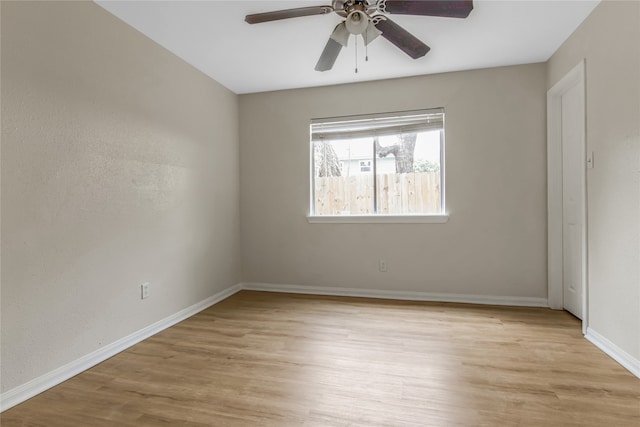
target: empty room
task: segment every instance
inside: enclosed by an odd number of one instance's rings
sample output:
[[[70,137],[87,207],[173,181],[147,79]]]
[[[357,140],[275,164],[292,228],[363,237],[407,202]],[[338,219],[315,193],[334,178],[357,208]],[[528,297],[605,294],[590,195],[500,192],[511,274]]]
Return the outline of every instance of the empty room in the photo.
[[[431,0],[161,1],[0,1],[0,408],[1,426],[282,426],[319,427],[486,426],[640,427],[640,2],[608,0],[545,1]]]

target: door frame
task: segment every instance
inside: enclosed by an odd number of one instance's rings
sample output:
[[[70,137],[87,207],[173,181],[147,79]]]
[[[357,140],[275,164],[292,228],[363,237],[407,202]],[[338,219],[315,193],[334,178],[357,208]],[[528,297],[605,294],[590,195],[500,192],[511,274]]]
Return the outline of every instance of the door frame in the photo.
[[[582,280],[582,333],[586,334],[588,323],[588,291],[587,268],[587,216],[586,207],[587,203],[586,182],[586,111],[585,60],[583,59],[547,92],[547,208],[548,230],[548,304],[551,309],[563,310],[563,196],[562,133],[562,114],[561,103],[562,95],[577,85],[581,86],[582,102],[581,150],[584,154],[579,178],[581,183],[582,201],[580,208],[582,245],[581,250]]]

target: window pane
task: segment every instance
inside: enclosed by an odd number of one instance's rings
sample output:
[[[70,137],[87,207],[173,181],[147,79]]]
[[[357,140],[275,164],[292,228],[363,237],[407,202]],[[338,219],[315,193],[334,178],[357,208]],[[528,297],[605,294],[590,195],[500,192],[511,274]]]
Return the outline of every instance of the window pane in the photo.
[[[382,214],[441,214],[441,185],[440,181],[441,173],[441,130],[434,130],[424,132],[408,133],[398,135],[382,136],[377,139],[377,152],[378,156],[376,165],[377,213]]]
[[[373,188],[373,138],[362,138],[360,139],[334,140],[333,141],[319,140],[313,143],[314,185],[314,215],[366,215],[374,213]]]
[[[436,215],[444,213],[443,166],[441,162],[444,157],[444,111],[441,107],[435,109],[318,119],[312,119],[310,129],[312,156],[312,170],[311,207],[312,215],[333,215],[338,216],[361,215]]]

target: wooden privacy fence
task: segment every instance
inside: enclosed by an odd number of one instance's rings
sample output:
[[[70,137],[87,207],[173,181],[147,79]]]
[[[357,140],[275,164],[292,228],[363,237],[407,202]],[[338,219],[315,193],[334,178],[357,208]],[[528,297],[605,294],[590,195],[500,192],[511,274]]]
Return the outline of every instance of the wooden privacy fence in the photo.
[[[377,214],[411,214],[426,213],[431,214],[440,213],[441,188],[439,172],[419,172],[415,173],[393,173],[377,175]],[[314,177],[315,215],[337,215],[344,214],[359,215],[374,214],[374,189],[372,176],[367,174],[348,177]]]

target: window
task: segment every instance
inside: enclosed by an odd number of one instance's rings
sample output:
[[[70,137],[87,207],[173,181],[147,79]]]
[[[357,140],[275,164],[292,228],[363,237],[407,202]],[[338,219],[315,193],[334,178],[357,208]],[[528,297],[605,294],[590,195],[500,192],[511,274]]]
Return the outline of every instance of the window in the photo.
[[[325,119],[313,119],[311,125],[311,197],[310,218],[335,217],[346,218],[351,217],[444,216],[444,109],[418,111]]]

